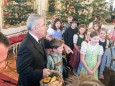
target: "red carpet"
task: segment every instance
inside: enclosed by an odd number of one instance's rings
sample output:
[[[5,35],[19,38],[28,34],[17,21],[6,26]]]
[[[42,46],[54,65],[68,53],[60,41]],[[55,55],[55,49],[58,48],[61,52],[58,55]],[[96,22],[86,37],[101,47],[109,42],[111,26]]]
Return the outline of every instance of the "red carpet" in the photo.
[[[0,86],[16,86],[17,81],[5,75],[0,73]]]

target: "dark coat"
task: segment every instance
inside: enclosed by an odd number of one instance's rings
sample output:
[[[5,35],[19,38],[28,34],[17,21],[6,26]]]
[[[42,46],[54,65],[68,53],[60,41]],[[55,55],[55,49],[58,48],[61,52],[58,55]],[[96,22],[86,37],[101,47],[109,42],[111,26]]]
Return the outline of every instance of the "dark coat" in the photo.
[[[17,67],[17,71],[19,74],[18,86],[40,86],[40,83],[39,83],[41,79],[43,76],[43,70],[46,66],[46,64],[47,60],[44,46],[43,41],[44,43],[43,39],[40,45],[28,32],[25,38],[22,42],[19,48],[19,50],[17,56],[17,61],[16,63]],[[42,49],[41,47],[42,45]]]
[[[73,43],[73,38],[74,34],[77,34],[78,32],[78,28],[73,29],[70,27],[65,31],[64,36],[64,40],[66,45],[68,45],[72,50],[74,46]]]

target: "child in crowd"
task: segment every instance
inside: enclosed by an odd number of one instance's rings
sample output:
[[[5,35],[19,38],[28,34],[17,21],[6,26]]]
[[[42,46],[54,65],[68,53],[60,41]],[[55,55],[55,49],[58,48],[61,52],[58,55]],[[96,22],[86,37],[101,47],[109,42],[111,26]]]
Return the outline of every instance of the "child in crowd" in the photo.
[[[114,29],[113,28],[109,34],[109,39],[111,40],[115,40],[115,26]]]
[[[98,31],[98,33],[101,28],[101,26],[99,22],[98,21],[94,21],[93,24],[92,28],[89,28],[93,31]]]
[[[68,20],[66,21],[68,21],[64,26],[63,34],[70,26],[71,28],[71,24],[73,17],[72,16],[68,16]]]
[[[107,49],[109,45],[109,40],[107,38],[107,30],[104,28],[100,29],[100,33],[99,31],[100,36],[99,45],[101,45],[103,48],[105,52],[106,47]]]
[[[83,45],[83,42],[86,42],[87,44],[90,40],[90,34],[92,31],[91,30],[87,30],[86,34],[86,38],[85,41],[83,41],[82,43]]]
[[[58,18],[57,17],[54,21],[54,22],[51,28],[48,28],[46,37],[50,42],[52,38],[55,38],[62,39],[62,31],[63,27],[62,29],[62,23],[60,19]]]
[[[63,49],[64,41],[61,40],[56,38],[54,38],[50,41],[50,45],[52,49],[51,53],[47,56],[47,68],[51,69],[52,70],[56,70],[60,72],[61,74],[63,72],[63,68],[62,64],[63,66],[62,61],[62,53]]]
[[[108,33],[108,37],[110,41],[109,45],[110,44],[109,46],[111,47],[112,45],[112,43],[115,39],[115,26],[114,29],[110,30],[110,33]],[[108,32],[109,32],[109,31],[108,30]]]
[[[93,31],[92,33],[91,31],[90,38],[90,42],[86,43],[83,43],[85,44],[81,46],[80,54],[80,58],[83,65],[81,69],[81,73],[79,74],[86,74],[91,75],[96,79],[98,80],[98,68],[101,62],[101,58],[103,54],[103,47],[99,45],[99,35],[97,31]]]
[[[73,41],[73,35],[77,33],[78,33],[77,22],[78,21],[74,18],[71,23],[71,27],[70,27],[65,31],[64,36],[64,40],[66,45],[68,45],[73,51],[74,46]],[[71,65],[69,63],[71,54],[68,54],[66,55],[68,66],[72,69]]]
[[[110,48],[106,49],[106,50],[103,56],[102,62],[100,68],[100,72],[99,75],[100,73],[100,78],[105,80],[103,81],[106,86],[115,86],[115,39],[113,43],[114,46]]]
[[[73,51],[74,53],[73,58],[72,56],[70,62],[73,67],[74,70],[72,71],[76,72],[80,61],[80,51],[81,43],[85,40],[85,36],[86,26],[85,24],[81,24],[79,27],[79,31],[78,34],[74,34],[73,38],[74,50]]]
[[[86,37],[86,40],[83,41],[81,45],[82,46],[89,42],[90,40],[90,33],[93,31],[89,30],[88,30],[85,37]],[[77,72],[75,75],[78,76],[80,73],[82,66],[82,62],[80,61]]]
[[[78,29],[77,26],[78,28],[77,24],[77,20],[75,19],[73,19],[71,23],[71,27],[70,27],[65,31],[64,38],[65,44],[67,44],[72,50],[74,46],[73,43],[73,35],[77,33],[78,33]]]
[[[100,22],[101,20],[100,16],[95,16],[93,22],[91,22],[88,27],[88,28],[92,28],[93,25],[94,24],[92,23],[96,21]]]
[[[57,15],[53,15],[51,22],[51,24],[47,27],[51,28],[56,18],[58,18],[58,16]]]
[[[103,47],[104,53],[106,49],[107,49],[109,45],[109,40],[107,38],[107,30],[105,28],[101,28],[99,32],[100,39],[99,41],[99,45],[100,45]],[[100,71],[100,67],[99,65],[99,70],[97,71]],[[102,58],[103,58],[103,57],[102,56]]]

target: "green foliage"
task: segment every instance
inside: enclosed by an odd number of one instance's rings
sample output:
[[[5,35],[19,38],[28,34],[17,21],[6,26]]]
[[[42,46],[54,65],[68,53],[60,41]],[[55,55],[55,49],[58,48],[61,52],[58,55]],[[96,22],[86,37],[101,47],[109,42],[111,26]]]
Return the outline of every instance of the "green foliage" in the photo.
[[[59,9],[59,13],[60,11],[62,21],[65,22],[67,21],[67,16],[69,15],[74,16],[78,19],[79,23],[82,23],[87,24],[91,22],[94,18],[94,17],[98,15],[99,16],[101,16],[102,20],[106,21],[111,14],[114,13],[115,13],[115,12],[109,11],[111,10],[106,10],[106,4],[108,4],[100,0],[93,0],[91,3],[87,4],[82,4],[84,0],[77,0],[79,1],[75,0],[63,0],[60,2],[64,4],[62,4],[62,9]],[[92,8],[92,12],[91,10]]]
[[[55,10],[55,0],[48,0],[49,4],[49,12],[54,12]]]

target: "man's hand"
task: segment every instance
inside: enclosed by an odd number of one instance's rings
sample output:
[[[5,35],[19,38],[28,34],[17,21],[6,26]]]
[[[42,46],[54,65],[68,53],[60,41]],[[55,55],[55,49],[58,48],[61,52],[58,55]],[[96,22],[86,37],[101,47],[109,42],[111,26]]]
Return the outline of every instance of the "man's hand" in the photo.
[[[50,70],[45,68],[44,70],[43,68],[43,77],[46,77],[50,75],[51,74]]]

